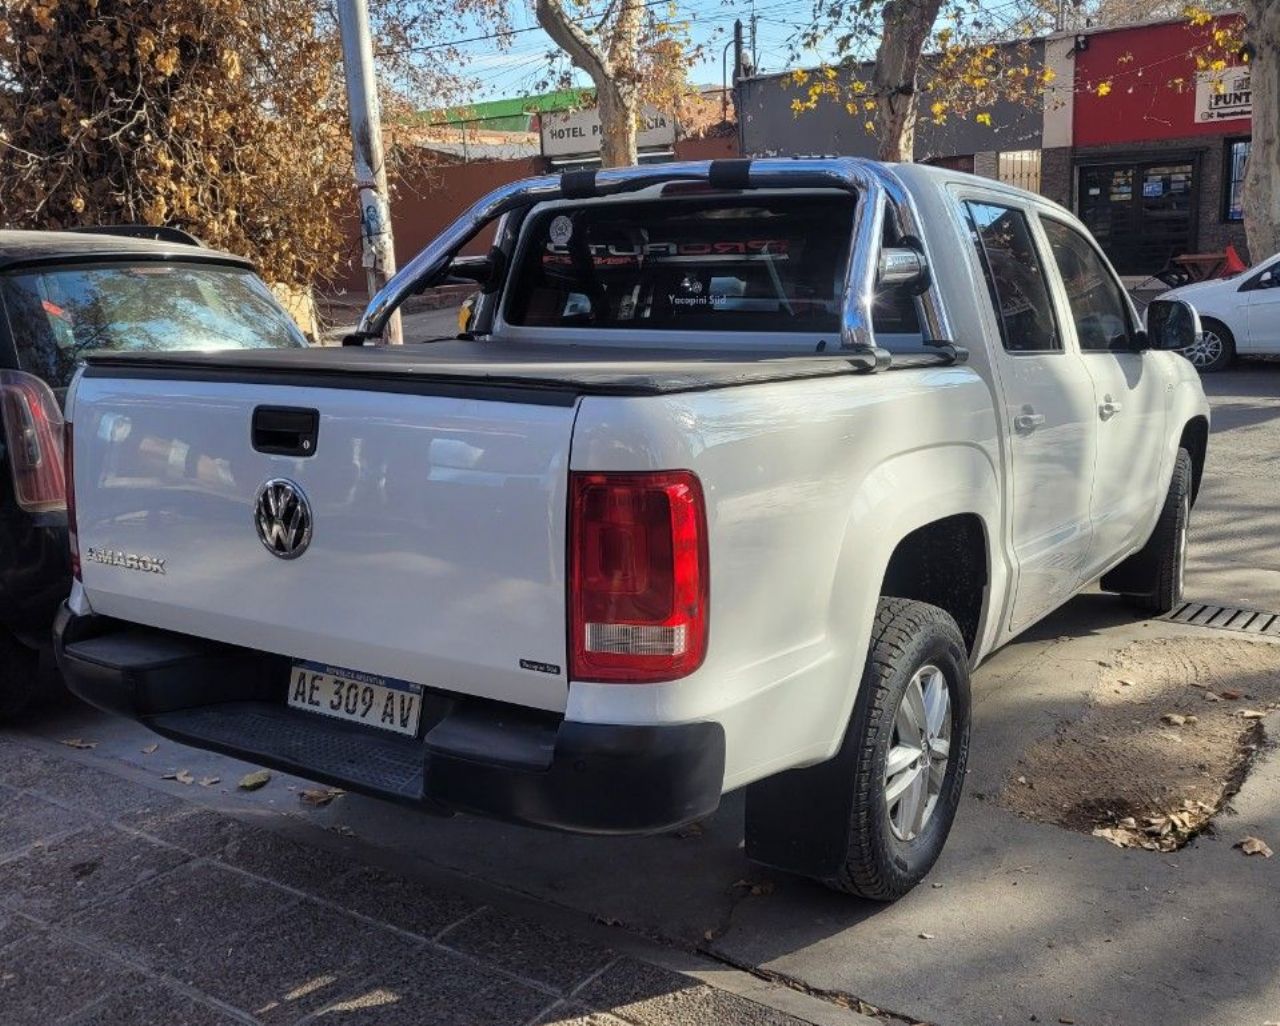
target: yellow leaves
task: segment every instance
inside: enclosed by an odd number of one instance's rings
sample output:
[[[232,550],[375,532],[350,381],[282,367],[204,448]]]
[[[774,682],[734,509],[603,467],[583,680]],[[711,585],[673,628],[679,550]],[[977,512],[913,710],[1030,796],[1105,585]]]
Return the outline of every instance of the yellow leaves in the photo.
[[[153,65],[160,74],[167,78],[172,76],[177,70],[180,59],[180,54],[177,48],[171,46],[162,51],[156,58]]]
[[[975,122],[990,128],[992,125],[992,117],[990,113],[986,112],[980,112],[975,115]]]
[[[1112,82],[1108,80],[1097,84],[1095,91],[1096,95],[1100,97],[1107,97],[1112,91]]]
[[[1192,25],[1197,27],[1205,25],[1212,20],[1213,15],[1206,9],[1197,4],[1191,3],[1184,8],[1184,16],[1189,20]]]

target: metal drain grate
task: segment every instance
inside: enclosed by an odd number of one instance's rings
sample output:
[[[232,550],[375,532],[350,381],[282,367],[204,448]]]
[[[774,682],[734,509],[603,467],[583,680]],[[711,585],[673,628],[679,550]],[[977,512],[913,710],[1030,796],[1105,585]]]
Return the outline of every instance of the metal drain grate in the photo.
[[[1280,614],[1225,606],[1189,602],[1163,617],[1169,621],[1205,627],[1229,630],[1280,638]]]

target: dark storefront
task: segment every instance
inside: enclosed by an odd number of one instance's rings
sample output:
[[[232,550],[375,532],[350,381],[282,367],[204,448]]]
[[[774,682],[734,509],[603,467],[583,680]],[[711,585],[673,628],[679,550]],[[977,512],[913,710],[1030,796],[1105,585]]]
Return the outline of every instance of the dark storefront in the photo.
[[[1159,159],[1121,160],[1098,165],[1078,164],[1078,214],[1109,255],[1120,274],[1139,275],[1161,269],[1176,255],[1192,252],[1197,247],[1198,201],[1196,187],[1198,158],[1169,155]]]

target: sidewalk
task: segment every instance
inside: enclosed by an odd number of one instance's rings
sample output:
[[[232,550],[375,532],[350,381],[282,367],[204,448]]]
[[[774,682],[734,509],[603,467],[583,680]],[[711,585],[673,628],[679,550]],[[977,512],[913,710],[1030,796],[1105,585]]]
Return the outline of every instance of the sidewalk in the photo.
[[[840,1009],[733,972],[729,986],[771,1000],[811,1005],[816,1014],[797,1017],[608,946],[599,938],[564,931],[488,903],[473,885],[447,874],[405,875],[359,860],[359,844],[337,835],[322,847],[303,843],[84,763],[91,753],[50,751],[0,733],[0,1022],[7,1026],[220,1026],[287,1023],[461,1026],[663,1026],[683,1023],[770,1026],[867,1022]]]

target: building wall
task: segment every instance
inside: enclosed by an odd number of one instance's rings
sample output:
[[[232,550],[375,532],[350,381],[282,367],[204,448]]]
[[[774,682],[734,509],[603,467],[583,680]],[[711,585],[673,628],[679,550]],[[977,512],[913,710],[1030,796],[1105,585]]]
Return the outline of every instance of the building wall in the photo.
[[[1191,137],[1248,134],[1250,125],[1249,118],[1198,123],[1195,118],[1196,55],[1205,53],[1215,28],[1229,26],[1237,21],[1236,17],[1219,18],[1199,27],[1183,21],[1089,33],[1083,37],[1088,46],[1075,55],[1073,121],[1073,143],[1078,147],[1160,142]]]
[[[739,114],[744,154],[748,156],[826,154],[875,157],[877,140],[866,131],[864,114],[849,114],[842,101],[823,96],[814,110],[796,114],[792,109],[792,101],[806,97],[808,88],[791,83],[789,72],[741,81]],[[992,126],[981,125],[971,117],[949,117],[944,124],[934,124],[927,113],[932,101],[929,92],[921,91],[919,108],[926,113],[918,119],[916,133],[916,160],[992,151],[1033,149],[1041,147],[1043,118],[1039,103],[1031,107],[1007,101],[998,102],[990,110]],[[1033,41],[1030,64],[1038,69],[1045,59],[1043,42]]]
[[[1197,236],[1192,247],[1199,252],[1221,252],[1231,243],[1247,262],[1248,258],[1244,228],[1242,222],[1226,222],[1223,217],[1223,179],[1225,167],[1225,136],[1207,136],[1202,134],[1178,138],[1166,138],[1122,145],[1107,145],[1075,148],[1073,161],[1064,182],[1072,200],[1064,205],[1074,208],[1075,191],[1078,186],[1078,169],[1088,165],[1136,162],[1155,159],[1172,160],[1188,157],[1195,163],[1197,211]]]
[[[511,160],[495,160],[464,162],[439,162],[431,166],[416,168],[398,178],[392,202],[393,229],[398,267],[402,266],[472,204],[494,189],[521,179],[549,173],[546,161],[540,156]],[[357,214],[353,209],[344,221],[344,237],[351,240],[348,257],[333,286],[337,290],[364,295],[367,291],[365,271],[360,264],[360,232]],[[677,140],[675,148],[675,160],[706,160],[736,157],[739,153],[738,140],[734,135]],[[464,249],[465,253],[484,253],[491,242],[491,233],[484,233]]]

